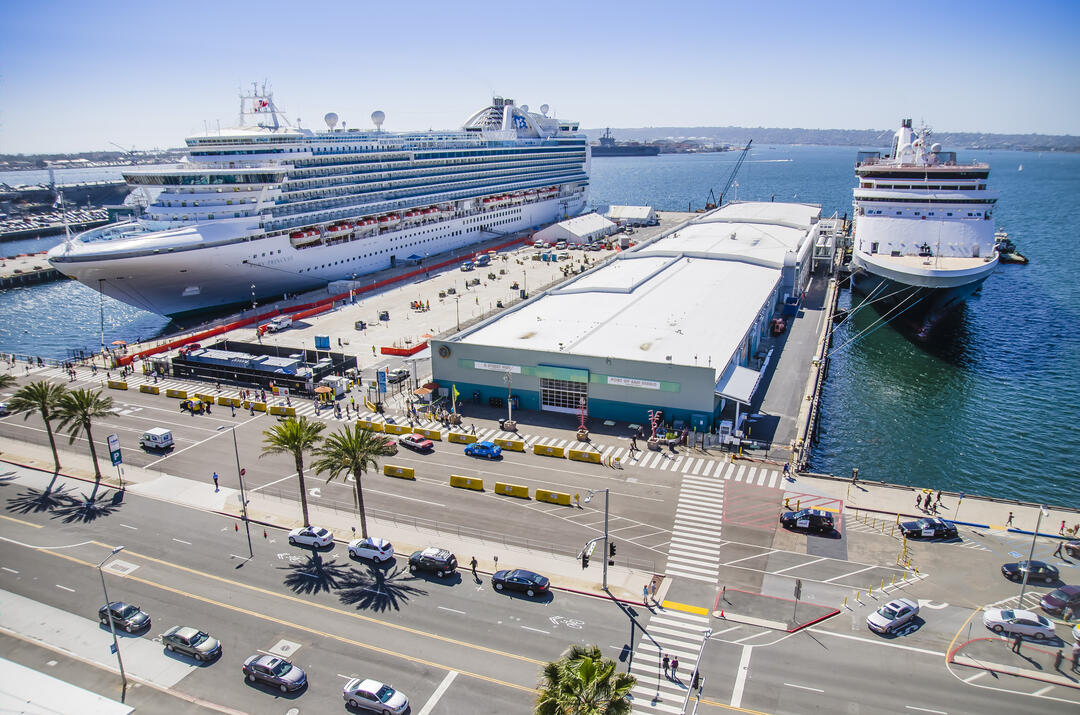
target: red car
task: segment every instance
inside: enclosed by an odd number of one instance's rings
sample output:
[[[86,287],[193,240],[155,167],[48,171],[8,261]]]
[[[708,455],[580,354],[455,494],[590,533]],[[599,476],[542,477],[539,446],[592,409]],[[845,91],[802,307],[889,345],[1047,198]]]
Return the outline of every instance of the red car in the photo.
[[[434,443],[422,435],[417,433],[401,436],[398,441],[401,446],[417,451],[429,451],[433,449]]]

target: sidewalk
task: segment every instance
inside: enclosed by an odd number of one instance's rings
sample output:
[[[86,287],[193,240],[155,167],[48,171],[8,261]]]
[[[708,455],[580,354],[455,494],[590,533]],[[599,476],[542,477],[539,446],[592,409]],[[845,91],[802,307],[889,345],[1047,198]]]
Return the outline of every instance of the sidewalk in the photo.
[[[478,571],[488,574],[503,568],[525,568],[547,575],[555,587],[586,594],[639,602],[642,587],[654,574],[617,566],[608,566],[608,594],[601,587],[602,564],[597,557],[589,571],[583,571],[577,558],[510,545],[501,541],[479,539],[400,524],[368,516],[369,534],[391,540],[399,558],[406,559],[413,551],[434,545],[451,550],[457,556],[463,577],[468,577],[470,558],[477,557]],[[216,489],[208,480],[194,480],[125,464],[125,488],[133,494],[241,518],[240,491],[229,488]],[[248,515],[251,522],[253,546],[275,537],[279,543],[285,542],[284,535],[264,532],[262,525],[288,530],[302,525],[300,504],[255,492],[248,495]],[[0,461],[23,466],[52,475],[53,465],[50,448],[0,438]],[[358,520],[353,514],[312,504],[309,509],[311,522],[334,531],[337,540],[343,543],[359,537]],[[93,471],[88,454],[60,449],[61,475],[93,482]],[[241,522],[233,554],[246,553],[246,536]],[[104,468],[102,485],[119,489],[117,477]]]
[[[949,663],[1042,681],[1080,690],[1080,673],[1072,668],[1070,643],[1059,649],[1047,644],[1037,644],[1025,639],[1019,653],[1014,652],[1008,639],[996,637],[973,639],[961,644],[948,655]],[[1059,650],[1064,654],[1060,668],[1053,667]]]

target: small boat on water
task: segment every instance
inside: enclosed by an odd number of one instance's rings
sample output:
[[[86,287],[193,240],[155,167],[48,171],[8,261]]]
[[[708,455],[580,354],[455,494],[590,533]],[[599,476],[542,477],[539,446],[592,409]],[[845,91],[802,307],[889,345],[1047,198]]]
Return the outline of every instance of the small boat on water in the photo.
[[[995,234],[995,249],[998,251],[1000,263],[1026,264],[1029,262],[1027,258],[1019,253],[1015,244],[1009,237],[1008,233],[1004,231],[997,231]]]

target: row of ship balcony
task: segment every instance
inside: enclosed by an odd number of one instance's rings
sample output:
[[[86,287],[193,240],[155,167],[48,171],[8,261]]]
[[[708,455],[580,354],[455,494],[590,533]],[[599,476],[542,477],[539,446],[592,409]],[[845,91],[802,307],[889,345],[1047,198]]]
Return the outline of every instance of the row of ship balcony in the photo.
[[[480,207],[462,210],[447,202],[398,213],[390,213],[354,221],[343,221],[325,226],[308,228],[304,230],[294,231],[289,234],[291,242],[296,249],[303,249],[325,244],[330,245],[371,237],[390,230],[418,226],[481,214],[511,206],[516,206],[555,198],[559,193],[558,187],[547,187],[543,189],[517,192],[484,198]]]

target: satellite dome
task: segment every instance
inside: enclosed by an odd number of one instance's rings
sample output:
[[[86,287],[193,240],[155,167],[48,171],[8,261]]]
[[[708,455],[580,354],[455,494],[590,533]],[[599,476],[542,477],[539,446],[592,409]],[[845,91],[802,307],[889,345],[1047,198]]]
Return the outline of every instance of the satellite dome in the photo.
[[[380,110],[375,110],[371,115],[371,119],[376,128],[380,130],[385,118],[385,113]]]
[[[942,148],[940,143],[933,143],[931,147],[931,152],[935,153],[939,153],[940,152]]]
[[[337,124],[340,116],[333,112],[329,112],[324,116],[324,120],[328,128],[333,131]]]
[[[527,104],[523,104],[522,106],[521,104],[521,109],[523,112],[527,112],[529,111],[529,107]]]
[[[549,105],[545,103],[541,105],[540,109],[541,115],[542,113],[545,117],[546,116],[549,110]]]

